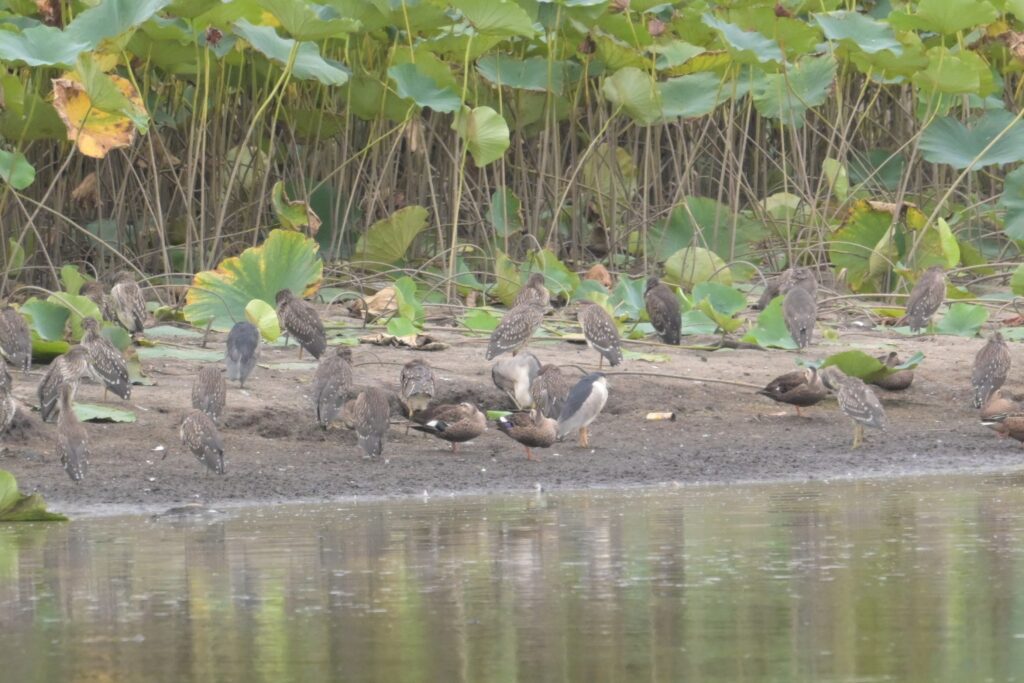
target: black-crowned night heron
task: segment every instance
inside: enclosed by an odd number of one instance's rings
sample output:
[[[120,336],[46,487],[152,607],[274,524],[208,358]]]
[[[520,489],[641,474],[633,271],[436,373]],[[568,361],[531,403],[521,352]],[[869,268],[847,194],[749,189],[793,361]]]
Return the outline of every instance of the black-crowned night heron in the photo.
[[[929,325],[932,317],[941,305],[945,297],[946,289],[946,278],[943,269],[939,266],[932,266],[925,271],[914,285],[906,303],[905,314],[900,322],[910,327],[911,331],[915,333]]]
[[[612,366],[617,366],[622,362],[623,358],[618,331],[613,320],[603,307],[590,300],[580,300],[578,304],[577,318],[588,346],[600,352],[599,368],[603,366],[603,362],[606,358]]]
[[[132,274],[126,270],[117,274],[110,293],[111,307],[119,324],[132,334],[142,333],[146,319],[146,304],[142,291]]]
[[[981,408],[995,391],[1002,387],[1006,380],[1011,366],[1012,359],[1007,344],[999,331],[993,333],[986,343],[978,352],[975,357],[972,372],[972,385],[974,390],[973,403],[974,408]]]
[[[869,383],[879,387],[888,391],[903,391],[910,387],[914,378],[914,371],[911,369],[904,369],[892,373],[885,376],[870,380]],[[893,368],[898,366],[903,362],[899,357],[897,352],[893,351],[885,354],[878,355],[876,358],[888,367]]]
[[[811,366],[803,369],[787,373],[777,377],[757,393],[770,398],[775,401],[795,406],[797,415],[802,417],[801,408],[815,405],[826,397],[827,392],[816,369]]]
[[[1002,439],[1009,435],[1008,427],[1001,421],[994,421],[993,418],[1001,415],[1024,414],[1024,403],[1019,398],[1004,390],[995,390],[980,411],[980,418],[983,424],[996,432]]]
[[[534,460],[532,448],[548,448],[556,441],[558,424],[556,420],[543,416],[539,411],[533,409],[525,412],[517,412],[499,417],[496,423],[499,430],[524,446],[528,460]]]
[[[57,423],[57,450],[64,469],[72,481],[78,482],[82,480],[88,467],[88,447],[86,431],[75,415],[72,402],[74,390],[71,384],[63,384],[59,391],[59,411]]]
[[[76,345],[63,354],[55,358],[50,365],[37,388],[37,393],[40,404],[40,414],[43,422],[50,422],[55,415],[59,406],[61,387],[68,384],[71,388],[71,395],[73,399],[79,383],[85,377],[92,376],[93,372],[87,350],[80,345]]]
[[[510,398],[519,410],[529,408],[533,402],[530,392],[531,384],[540,372],[541,365],[535,354],[528,352],[522,352],[513,357],[500,359],[493,364],[491,374],[493,383]]]
[[[16,403],[12,392],[13,386],[12,379],[7,369],[6,362],[0,360],[0,434],[5,433],[13,421],[16,411]]]
[[[531,301],[512,308],[506,312],[498,326],[492,331],[485,356],[486,360],[491,360],[500,355],[510,351],[515,354],[527,345],[534,333],[542,323],[545,312],[544,306],[535,301]]]
[[[299,356],[301,359],[303,348],[316,358],[320,357],[326,349],[326,335],[324,326],[315,308],[303,299],[297,297],[288,289],[283,289],[276,294],[277,314],[280,322],[288,334],[294,337],[300,344]]]
[[[865,426],[877,429],[884,429],[886,424],[886,415],[883,407],[874,391],[859,378],[848,376],[836,367],[828,367],[820,375],[825,386],[836,393],[838,404],[842,412],[854,422],[854,435],[852,448],[857,449],[863,441]]]
[[[608,398],[607,380],[603,373],[595,372],[584,376],[571,388],[558,419],[558,438],[561,439],[574,431],[579,431],[579,445],[585,448],[589,446],[588,426],[595,420],[602,410]]]
[[[681,325],[681,315],[679,301],[672,289],[663,283],[656,277],[651,277],[647,280],[644,298],[648,316],[656,332],[664,343],[674,345],[680,345]]]
[[[436,406],[420,416],[421,423],[412,425],[413,429],[427,433],[450,443],[452,453],[457,453],[457,445],[471,440],[479,436],[486,428],[486,416],[472,404],[464,402],[459,404],[446,404]]]
[[[260,334],[256,326],[246,321],[242,321],[234,324],[227,337],[225,357],[225,364],[227,372],[227,379],[231,381],[238,381],[240,387],[244,389],[244,384],[254,368],[260,356],[261,345]]]
[[[111,298],[101,282],[96,280],[88,280],[82,284],[78,293],[95,303],[103,319],[116,324],[120,324],[119,323]]]
[[[356,432],[359,447],[364,451],[364,457],[369,458],[379,457],[383,450],[390,419],[390,405],[387,394],[382,390],[375,387],[370,387],[360,392],[352,403],[350,419]]]
[[[540,371],[529,388],[533,405],[544,415],[558,420],[565,402],[573,385],[569,379],[561,371],[560,367],[550,364],[546,364],[541,367]]]
[[[349,395],[353,385],[352,352],[350,348],[343,346],[337,346],[332,353],[327,353],[319,362],[310,387],[312,401],[317,423],[326,430],[338,413],[339,409]]]
[[[808,291],[802,287],[791,287],[783,299],[782,309],[784,321],[788,331],[799,349],[805,348],[812,340],[817,313],[817,303]]]
[[[192,407],[206,414],[215,422],[219,422],[226,402],[226,383],[222,369],[219,365],[209,364],[201,368],[193,381],[191,399]]]
[[[0,312],[0,353],[13,367],[26,371],[30,370],[32,355],[31,332],[23,316],[16,309],[6,305]]]
[[[400,396],[408,417],[426,410],[435,394],[435,383],[433,371],[429,363],[421,359],[413,359],[403,366],[400,375]]]
[[[110,390],[125,401],[130,398],[132,385],[127,366],[120,351],[101,334],[99,322],[92,318],[82,318],[83,335],[80,343],[88,353],[90,363],[95,376],[104,383],[105,391]]]
[[[534,272],[529,277],[526,283],[517,294],[513,303],[513,307],[526,303],[537,303],[546,309],[550,303],[550,293],[545,285],[545,278],[542,273]]]
[[[179,430],[179,434],[182,444],[189,449],[199,462],[203,464],[208,470],[221,475],[225,474],[224,453],[224,446],[216,424],[209,415],[200,410],[192,410],[184,419]]]

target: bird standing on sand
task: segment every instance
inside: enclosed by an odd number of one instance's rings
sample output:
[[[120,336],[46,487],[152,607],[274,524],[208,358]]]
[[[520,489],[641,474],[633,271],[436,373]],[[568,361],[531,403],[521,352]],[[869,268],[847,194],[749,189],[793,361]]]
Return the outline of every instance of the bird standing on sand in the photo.
[[[315,308],[303,299],[297,297],[288,289],[283,289],[276,293],[277,312],[278,318],[288,334],[294,337],[300,344],[299,357],[301,359],[303,348],[316,358],[320,357],[326,349],[326,335],[324,326]]]
[[[31,333],[23,315],[10,306],[4,306],[0,313],[0,354],[13,366],[26,372],[31,368],[32,352]]]
[[[66,472],[73,482],[79,482],[84,478],[88,465],[88,448],[86,431],[74,412],[72,401],[74,390],[73,385],[65,384],[60,387],[59,396],[59,412],[57,424],[57,450],[62,464]]]
[[[73,400],[80,380],[93,374],[88,352],[81,344],[71,347],[66,353],[54,358],[37,388],[37,393],[40,404],[40,416],[45,423],[51,421],[59,405],[61,387],[68,384],[71,388],[71,396]]]
[[[7,369],[6,362],[0,360],[0,434],[6,433],[12,423],[16,413],[16,403],[12,391],[12,379]]]
[[[782,310],[784,321],[787,329],[799,349],[803,349],[811,343],[813,335],[817,312],[817,304],[813,296],[803,287],[794,286],[790,288],[783,299]]]
[[[573,385],[559,367],[551,364],[544,364],[531,385],[530,392],[533,404],[543,415],[557,420],[560,415],[564,404]]]
[[[324,356],[319,363],[311,383],[311,397],[317,422],[322,429],[327,429],[351,390],[353,382],[353,372],[351,364],[352,354],[350,347],[339,346],[335,348],[335,352]]]
[[[86,297],[96,305],[103,319],[113,323],[118,324],[118,319],[113,307],[112,301],[110,296],[106,291],[102,283],[96,280],[86,280],[80,287],[79,294]]]
[[[534,301],[529,302],[513,307],[506,313],[497,327],[492,331],[485,356],[485,360],[491,360],[504,353],[511,351],[514,355],[527,345],[535,332],[542,323],[545,312],[545,307]]]
[[[234,324],[227,337],[225,359],[228,381],[238,381],[240,388],[244,388],[244,383],[254,368],[260,355],[260,334],[256,326],[246,321],[242,321]]]
[[[946,281],[945,274],[941,266],[932,266],[925,271],[915,284],[906,302],[905,315],[898,322],[908,325],[912,332],[917,332],[929,325],[932,317],[941,305],[945,297],[946,289]]]
[[[221,475],[225,474],[224,453],[223,442],[216,425],[209,415],[198,409],[190,412],[184,419],[179,430],[179,434],[182,444],[190,450],[200,463],[206,466],[208,470]]]
[[[413,359],[404,365],[400,374],[400,394],[401,400],[406,409],[407,416],[411,416],[427,409],[435,394],[435,384],[433,371],[429,363],[421,359]]]
[[[914,378],[914,371],[911,369],[902,369],[869,381],[869,383],[879,387],[888,391],[903,391],[910,387]],[[900,359],[897,352],[893,351],[888,353],[877,356],[877,359],[890,368],[894,368],[900,365],[902,361]]]
[[[517,412],[499,417],[496,423],[499,430],[524,446],[528,460],[534,460],[531,448],[548,448],[556,441],[558,424],[556,420],[544,416],[535,409],[525,412]]]
[[[353,424],[357,435],[358,445],[364,452],[364,458],[372,458],[379,457],[383,450],[390,419],[390,406],[387,394],[382,390],[375,387],[370,387],[361,392],[351,404],[351,413],[347,420]]]
[[[521,410],[531,406],[533,402],[530,392],[531,385],[539,373],[541,365],[536,356],[529,352],[522,352],[513,357],[500,359],[493,364],[491,374],[493,383],[513,401],[517,409]]]
[[[101,334],[99,322],[90,317],[81,319],[84,332],[81,341],[82,347],[86,349],[93,372],[104,383],[105,391],[111,391],[124,400],[130,399],[132,385],[127,366],[122,355],[113,344]]]
[[[795,406],[797,415],[802,417],[801,408],[815,405],[824,399],[827,393],[816,368],[808,367],[803,369],[783,374],[777,377],[756,393],[768,397],[777,402],[784,403]]]
[[[571,432],[578,430],[579,434],[579,445],[585,448],[589,447],[588,427],[598,416],[607,402],[608,394],[606,377],[603,373],[595,372],[584,376],[572,388],[569,393],[558,419],[558,438],[562,439]]]
[[[768,281],[762,294],[754,308],[760,310],[766,308],[774,298],[781,295],[785,296],[792,287],[800,287],[806,289],[812,298],[816,298],[818,283],[816,276],[810,268],[804,267],[791,267],[784,271],[776,277]]]
[[[613,320],[603,307],[590,300],[580,300],[577,317],[588,346],[600,352],[599,368],[603,366],[604,359],[608,360],[611,366],[617,366],[622,362],[623,358],[618,331]]]
[[[146,319],[146,310],[145,299],[141,289],[131,273],[127,271],[117,273],[110,295],[111,306],[119,324],[131,334],[142,333]]]
[[[1005,382],[1011,367],[1012,359],[1007,345],[1001,333],[997,331],[991,335],[986,344],[978,352],[975,357],[972,372],[972,386],[974,390],[973,403],[974,408],[981,408],[995,391],[1002,387]]]
[[[413,425],[413,429],[427,433],[450,443],[452,453],[457,453],[457,444],[469,441],[479,436],[486,428],[486,416],[472,404],[464,402],[459,404],[445,404],[434,407],[421,416],[422,423]]]
[[[546,309],[550,303],[550,293],[545,284],[545,278],[543,273],[534,272],[529,277],[526,283],[517,294],[513,302],[513,308],[525,303],[535,303],[540,305]]]
[[[852,448],[856,449],[862,444],[865,426],[877,429],[885,429],[886,415],[883,407],[876,394],[859,378],[848,376],[836,367],[829,367],[822,374],[822,380],[825,386],[837,394],[837,402],[842,412],[854,422],[854,435]]]
[[[226,401],[226,382],[222,370],[218,365],[209,364],[202,367],[195,377],[192,388],[191,403],[193,408],[207,414],[215,423],[220,421]]]
[[[681,327],[681,315],[679,301],[672,289],[660,282],[657,277],[650,277],[647,281],[644,297],[648,316],[656,332],[664,343],[674,345],[680,345]]]

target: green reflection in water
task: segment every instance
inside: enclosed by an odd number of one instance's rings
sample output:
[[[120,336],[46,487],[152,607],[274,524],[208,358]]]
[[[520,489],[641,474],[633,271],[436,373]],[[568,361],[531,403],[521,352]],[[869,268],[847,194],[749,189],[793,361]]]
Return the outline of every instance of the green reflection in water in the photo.
[[[0,525],[0,654],[5,680],[482,681],[1010,681],[1024,677],[1024,479],[1010,475],[823,484],[814,483],[508,497],[251,508],[203,519],[151,521],[136,517],[94,518],[62,525]]]

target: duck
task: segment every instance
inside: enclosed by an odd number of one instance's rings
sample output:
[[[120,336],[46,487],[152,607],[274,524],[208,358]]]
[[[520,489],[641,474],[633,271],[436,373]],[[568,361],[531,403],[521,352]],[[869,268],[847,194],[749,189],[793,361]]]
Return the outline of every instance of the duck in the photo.
[[[558,424],[556,420],[545,416],[536,409],[522,412],[515,412],[499,417],[496,422],[497,429],[524,446],[528,460],[535,460],[531,448],[548,448],[556,441]]]
[[[474,439],[484,432],[486,428],[486,416],[474,405],[467,402],[456,404],[442,404],[435,407],[418,416],[419,423],[412,425],[413,429],[435,436],[450,443],[452,453],[457,453],[457,445]]]
[[[914,377],[914,371],[911,369],[904,369],[870,380],[869,383],[879,387],[888,391],[902,391],[908,389],[912,384]],[[876,358],[889,368],[898,367],[902,362],[899,357],[897,352],[892,351],[878,356]]]
[[[803,369],[783,374],[775,378],[757,393],[778,402],[795,406],[797,416],[803,416],[801,408],[815,405],[822,401],[827,395],[827,391],[816,368],[808,367]]]

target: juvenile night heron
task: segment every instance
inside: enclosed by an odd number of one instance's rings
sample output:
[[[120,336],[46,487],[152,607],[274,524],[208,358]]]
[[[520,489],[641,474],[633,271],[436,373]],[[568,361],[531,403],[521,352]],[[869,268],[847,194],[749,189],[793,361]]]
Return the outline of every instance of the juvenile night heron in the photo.
[[[972,372],[972,385],[974,390],[973,403],[974,408],[981,408],[988,400],[990,396],[1004,384],[1010,370],[1012,360],[1007,344],[999,331],[993,333],[986,343],[977,353],[975,357]]]
[[[63,384],[59,392],[59,413],[57,423],[57,450],[64,469],[73,482],[79,482],[84,478],[88,465],[88,447],[86,431],[74,412],[72,401],[74,390],[71,384]]]
[[[413,359],[404,365],[400,374],[400,396],[408,417],[426,410],[435,394],[435,383],[433,371],[429,363],[421,359]]]
[[[680,345],[681,325],[681,315],[679,301],[672,289],[660,282],[657,277],[650,277],[647,281],[644,298],[647,312],[650,320],[656,332],[664,343],[674,345]]]
[[[579,434],[579,445],[585,448],[589,447],[589,438],[588,427],[597,417],[603,409],[608,398],[607,381],[604,373],[596,372],[584,376],[572,388],[569,393],[558,419],[558,438],[561,439],[572,432],[578,430]]]
[[[179,433],[182,444],[189,449],[199,462],[203,464],[208,470],[221,475],[225,474],[224,451],[223,442],[216,425],[209,415],[200,410],[192,410],[184,419],[180,426]]]
[[[115,281],[110,293],[111,308],[119,324],[132,334],[143,332],[146,319],[146,310],[145,299],[141,289],[131,273],[127,271],[121,271],[115,277]]]
[[[387,394],[382,390],[375,387],[370,387],[360,392],[352,404],[350,419],[355,429],[359,446],[364,452],[364,458],[372,458],[379,457],[383,450],[390,419],[390,405]]]
[[[328,353],[320,360],[311,383],[311,397],[317,422],[323,429],[327,429],[338,413],[339,409],[348,396],[353,384],[353,372],[351,364],[352,354],[350,347],[337,346],[332,353]]]
[[[590,300],[580,300],[577,317],[588,346],[600,352],[599,368],[603,366],[603,362],[606,358],[613,367],[619,365],[623,359],[618,331],[613,320],[603,307]]]
[[[23,316],[16,309],[6,305],[0,312],[0,353],[13,367],[26,371],[30,370],[32,355],[31,334],[28,326]]]
[[[816,368],[808,367],[803,369],[783,374],[777,377],[757,393],[768,397],[777,402],[795,406],[797,415],[802,417],[801,408],[815,405],[826,397],[827,391],[823,384]]]
[[[116,324],[118,323],[118,319],[113,307],[110,295],[106,291],[102,283],[96,280],[90,280],[83,283],[80,288],[79,294],[86,297],[95,303],[103,319]]]
[[[261,349],[260,334],[256,326],[246,321],[242,321],[234,324],[228,335],[226,343],[225,362],[227,373],[227,379],[231,381],[238,381],[240,388],[244,388],[244,384],[254,368],[259,358]]]
[[[500,359],[493,364],[491,372],[492,380],[496,387],[505,393],[513,402],[518,410],[530,407],[533,402],[530,392],[530,387],[540,371],[541,365],[535,354],[528,352],[524,352],[509,358]]]
[[[532,448],[548,448],[556,441],[558,424],[556,420],[543,416],[539,411],[533,409],[526,412],[517,412],[499,417],[496,423],[499,430],[511,438],[524,446],[528,460],[534,460]]]
[[[464,402],[457,404],[446,404],[436,406],[420,416],[421,423],[412,425],[413,429],[427,433],[450,443],[452,453],[457,453],[457,445],[471,440],[479,436],[486,428],[486,416],[471,403]]]
[[[530,393],[533,404],[543,415],[557,420],[561,413],[562,409],[572,387],[570,380],[562,373],[560,367],[550,364],[545,364],[541,368],[539,373],[531,385]]]
[[[946,280],[944,270],[939,266],[932,266],[925,271],[915,284],[906,302],[905,315],[901,318],[900,323],[908,325],[912,332],[917,332],[929,325],[932,317],[941,305],[945,297],[946,287]]]
[[[0,434],[6,432],[9,428],[16,414],[16,403],[12,392],[13,384],[5,362],[0,361]]]
[[[545,284],[545,278],[542,273],[534,272],[529,277],[526,283],[517,294],[513,303],[513,307],[526,303],[536,303],[546,309],[550,303],[550,293]]]
[[[92,375],[92,369],[88,353],[85,348],[80,345],[75,345],[64,354],[54,358],[37,388],[41,419],[45,422],[51,422],[59,406],[61,387],[65,385],[70,386],[72,399],[77,389],[79,382],[84,378]]]
[[[303,348],[316,358],[320,357],[326,349],[326,336],[324,326],[315,308],[309,303],[302,299],[297,297],[288,289],[282,289],[276,294],[277,312],[278,318],[288,334],[294,337],[300,344],[299,356],[301,359]]]
[[[812,298],[816,298],[818,283],[816,276],[810,268],[802,267],[793,267],[784,271],[767,282],[764,291],[754,307],[756,309],[764,309],[776,296],[785,295],[794,287],[800,287],[806,289]]]
[[[491,334],[485,360],[491,360],[506,352],[517,353],[529,343],[531,337],[541,324],[544,318],[545,308],[541,304],[531,301],[512,308],[506,313],[499,324]]]
[[[191,403],[193,408],[207,414],[215,423],[220,421],[226,402],[226,383],[222,369],[217,365],[209,364],[202,367],[197,374],[192,384]]]
[[[1024,403],[1008,392],[1001,390],[995,390],[980,411],[980,417],[982,424],[995,431],[1000,438],[1004,438],[1009,435],[1008,426],[1002,421],[994,421],[993,418],[998,416],[1024,413]]]
[[[822,380],[826,387],[836,393],[838,404],[842,412],[854,422],[854,435],[852,448],[856,449],[862,444],[865,426],[877,429],[884,429],[886,424],[886,415],[883,407],[873,390],[858,378],[847,376],[839,368],[829,367],[822,374]]]
[[[813,296],[804,287],[791,287],[783,299],[782,309],[784,321],[787,329],[799,349],[803,349],[811,343],[813,335],[817,312],[817,304]]]
[[[130,399],[132,385],[127,366],[121,353],[100,332],[99,322],[92,318],[86,318],[82,319],[83,335],[80,343],[87,351],[94,374],[104,383],[105,391],[111,391],[124,400]]]
[[[903,391],[910,387],[914,378],[914,371],[911,369],[903,369],[876,379],[872,379],[869,383],[879,387],[888,391]],[[877,356],[877,359],[890,368],[894,368],[898,366],[902,363],[897,352],[893,351],[888,353]]]

